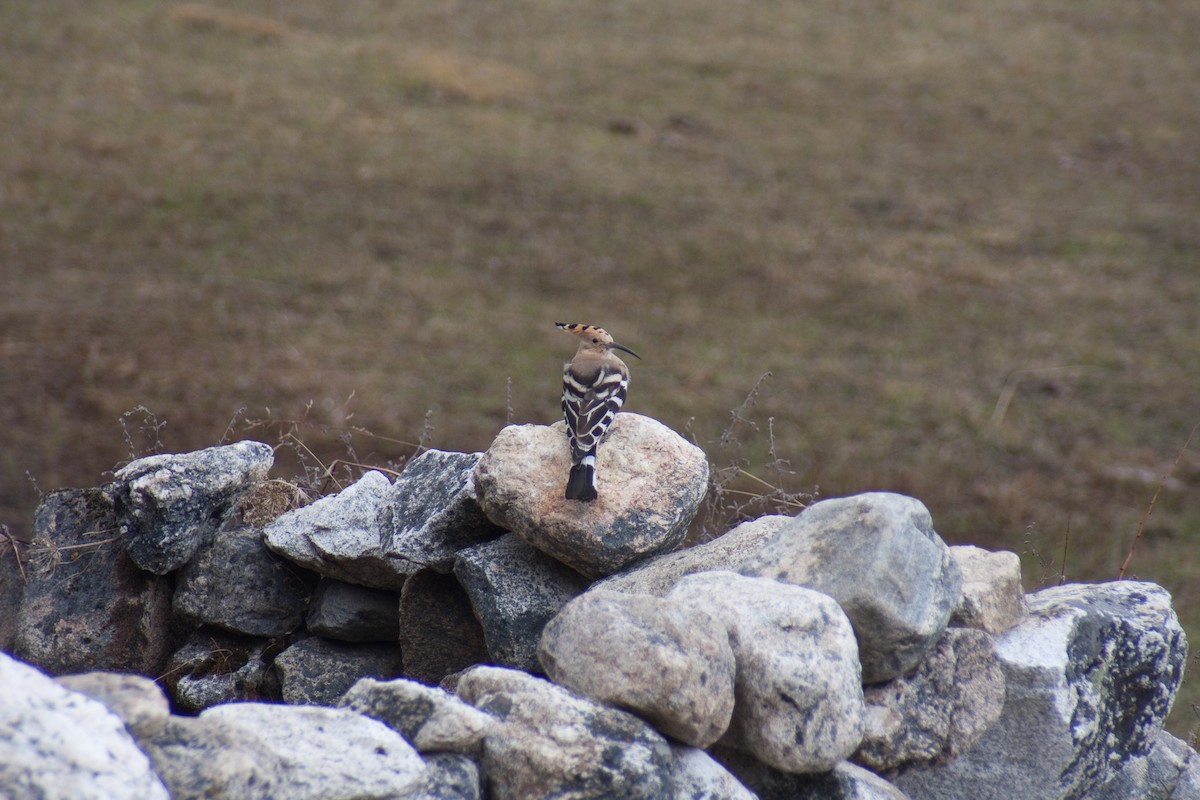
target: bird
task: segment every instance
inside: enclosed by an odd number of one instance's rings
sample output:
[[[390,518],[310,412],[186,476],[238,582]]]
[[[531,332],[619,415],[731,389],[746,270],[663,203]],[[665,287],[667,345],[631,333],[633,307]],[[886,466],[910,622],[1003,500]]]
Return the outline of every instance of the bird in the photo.
[[[576,323],[555,323],[558,328],[579,338],[579,346],[573,359],[564,365],[562,405],[571,450],[572,464],[564,499],[591,502],[598,496],[595,486],[596,456],[597,447],[625,400],[629,378],[628,367],[613,351],[620,350],[641,359],[635,352],[616,342],[608,332],[598,326]]]

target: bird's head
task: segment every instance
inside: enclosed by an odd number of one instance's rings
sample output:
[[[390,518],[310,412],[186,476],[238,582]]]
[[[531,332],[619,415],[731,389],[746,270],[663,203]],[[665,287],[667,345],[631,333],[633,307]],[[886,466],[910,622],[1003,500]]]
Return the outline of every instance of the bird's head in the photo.
[[[558,328],[579,338],[581,351],[593,351],[599,353],[603,353],[613,349],[620,350],[641,359],[636,353],[628,348],[614,341],[611,335],[602,328],[596,326],[578,323],[561,323],[555,323]]]

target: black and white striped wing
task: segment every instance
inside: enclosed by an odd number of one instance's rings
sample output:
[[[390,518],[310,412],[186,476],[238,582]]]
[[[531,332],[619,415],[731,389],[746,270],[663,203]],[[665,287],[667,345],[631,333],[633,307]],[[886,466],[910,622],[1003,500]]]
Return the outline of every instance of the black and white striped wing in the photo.
[[[628,378],[622,371],[600,367],[592,374],[578,374],[568,364],[564,372],[562,406],[575,462],[594,452],[600,440],[624,403],[628,386]]]

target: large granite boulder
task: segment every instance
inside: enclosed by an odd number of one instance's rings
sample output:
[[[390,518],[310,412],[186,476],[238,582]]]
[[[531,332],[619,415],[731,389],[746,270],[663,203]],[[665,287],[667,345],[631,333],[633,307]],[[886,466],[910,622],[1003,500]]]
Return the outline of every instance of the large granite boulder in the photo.
[[[209,543],[239,501],[266,477],[273,463],[274,451],[268,444],[252,441],[240,442],[182,454],[153,455],[133,461],[116,472],[113,489],[124,544],[130,556],[140,568],[161,575],[182,568],[201,547]]]
[[[707,489],[708,467],[705,453],[656,420],[634,414],[618,413],[597,452],[598,499],[589,503],[564,499],[564,488],[570,468],[570,451],[563,422],[550,427],[533,425],[509,426],[501,431],[476,468],[476,488],[483,510],[494,523],[517,534],[523,540],[592,579],[613,573],[641,559],[675,549],[681,543]]]
[[[832,599],[813,590],[765,578],[752,578],[725,571],[697,573],[680,580],[667,598],[713,613],[726,627],[736,663],[735,704],[730,727],[720,743],[751,752],[757,759],[781,770],[800,773],[825,772],[853,753],[862,739],[864,710],[861,676],[854,633],[844,613]]]
[[[885,682],[913,670],[939,639],[961,597],[961,575],[949,549],[934,530],[928,509],[916,499],[898,494],[877,492],[821,501],[805,509],[770,542],[741,566],[743,574],[769,577],[814,589],[835,598],[850,620],[858,640],[864,683]]]
[[[34,668],[0,652],[0,774],[0,794],[6,797],[63,800],[70,798],[104,798],[114,800],[167,800],[169,794],[119,717],[101,703],[66,688]]]
[[[949,762],[912,767],[895,778],[895,783],[914,799],[981,800],[1087,798],[1129,764],[1150,753],[1182,679],[1188,645],[1165,590],[1153,584],[1129,581],[1092,585],[1071,584],[1043,590],[1027,597],[1029,616],[994,641],[1006,682],[1006,698],[1001,716],[974,747]]]
[[[537,655],[549,678],[601,703],[627,709],[650,721],[658,730],[686,744],[704,748],[719,739],[729,726],[734,704],[734,655],[724,623],[702,608],[666,598],[593,589],[569,602],[544,629]]]

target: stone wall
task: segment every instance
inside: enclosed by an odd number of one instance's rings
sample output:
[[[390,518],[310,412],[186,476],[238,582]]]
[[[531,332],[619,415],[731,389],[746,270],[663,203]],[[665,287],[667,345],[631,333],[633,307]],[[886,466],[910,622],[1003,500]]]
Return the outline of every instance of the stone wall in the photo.
[[[858,798],[1174,800],[1200,797],[1200,759],[1161,728],[1183,675],[1188,647],[1166,591],[1151,583],[1070,584],[1024,595],[1016,554],[945,545],[919,500],[886,492],[818,501],[794,517],[770,516],[747,522],[704,545],[679,549],[709,481],[704,453],[652,419],[620,413],[598,453],[598,499],[590,504],[562,499],[569,458],[561,426],[509,426],[485,453],[423,452],[396,479],[376,471],[310,504],[286,483],[270,479],[272,448],[253,442],[136,460],[99,488],[50,492],[37,510],[33,542],[0,562],[0,794],[6,797],[201,798]]]

